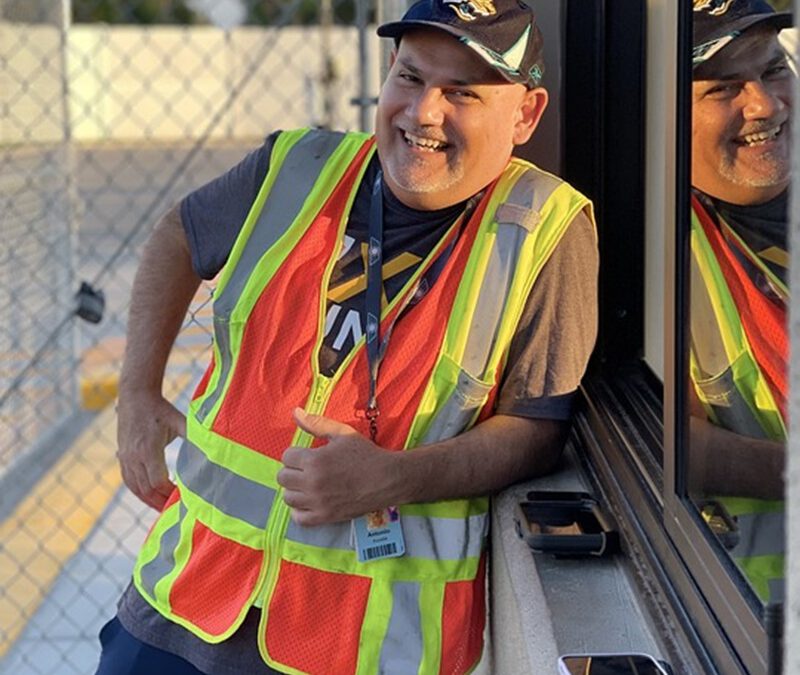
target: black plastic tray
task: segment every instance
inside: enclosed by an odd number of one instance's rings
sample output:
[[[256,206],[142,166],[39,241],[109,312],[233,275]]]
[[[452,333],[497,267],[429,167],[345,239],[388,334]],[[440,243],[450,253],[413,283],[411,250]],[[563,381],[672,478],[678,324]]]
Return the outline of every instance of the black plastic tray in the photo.
[[[592,556],[602,556],[618,550],[618,536],[600,509],[596,500],[586,492],[544,491],[531,491],[526,496],[526,501],[518,503],[514,518],[517,533],[533,551],[552,554],[559,557]]]

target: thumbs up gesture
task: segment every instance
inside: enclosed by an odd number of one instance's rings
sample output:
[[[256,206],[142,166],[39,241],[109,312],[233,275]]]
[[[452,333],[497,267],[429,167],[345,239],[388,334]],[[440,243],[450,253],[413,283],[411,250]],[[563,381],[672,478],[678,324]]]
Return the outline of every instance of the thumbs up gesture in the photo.
[[[288,447],[282,456],[283,468],[277,473],[277,481],[284,490],[283,499],[291,508],[293,521],[305,527],[348,520],[398,502],[399,462],[403,453],[391,452],[381,448],[360,434],[350,426],[326,417],[307,413],[298,407],[292,415],[300,428],[317,438],[326,440],[327,444],[316,448]]]

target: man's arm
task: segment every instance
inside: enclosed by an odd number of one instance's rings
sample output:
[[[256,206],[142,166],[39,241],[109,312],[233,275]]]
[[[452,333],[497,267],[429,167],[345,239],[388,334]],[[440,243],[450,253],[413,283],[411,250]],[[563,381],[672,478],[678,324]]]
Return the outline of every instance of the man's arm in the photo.
[[[705,495],[719,495],[779,500],[784,498],[784,482],[785,448],[783,444],[775,441],[753,438],[724,429],[705,419],[690,416],[690,485]]]
[[[690,489],[694,493],[767,499],[784,499],[784,483],[783,474],[785,466],[786,452],[784,444],[776,441],[754,438],[725,429],[709,421],[694,387],[690,382],[689,389],[690,415],[689,436],[689,475]]]
[[[496,415],[457,437],[404,452],[387,451],[377,446],[347,425],[321,416],[311,415],[297,409],[295,415],[296,424],[316,437],[326,439],[328,444],[317,448],[288,448],[283,455],[284,466],[278,474],[278,481],[284,489],[284,500],[292,509],[292,517],[299,524],[309,526],[346,520],[392,505],[435,501],[489,494],[509,485],[550,471],[560,457],[569,424],[563,421]]]
[[[119,388],[118,415],[118,457],[124,482],[138,498],[155,509],[161,509],[174,487],[169,478],[164,455],[164,447],[177,436],[185,436],[185,417],[162,396],[162,384],[167,360],[187,310],[200,282],[191,265],[191,258],[178,207],[174,207],[160,220],[146,243],[141,261],[134,280],[127,330],[127,340]]]

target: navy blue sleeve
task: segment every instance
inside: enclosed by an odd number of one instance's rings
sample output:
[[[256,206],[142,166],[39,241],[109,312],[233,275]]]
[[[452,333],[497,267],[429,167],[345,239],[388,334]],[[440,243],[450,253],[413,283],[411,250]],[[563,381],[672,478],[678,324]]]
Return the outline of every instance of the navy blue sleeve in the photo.
[[[271,152],[275,139],[280,132],[275,132],[266,139],[263,145],[248,154],[243,160],[226,172],[189,194],[181,201],[180,208],[182,223],[188,240],[195,272],[203,279],[212,279],[225,264],[247,215],[268,171]]]

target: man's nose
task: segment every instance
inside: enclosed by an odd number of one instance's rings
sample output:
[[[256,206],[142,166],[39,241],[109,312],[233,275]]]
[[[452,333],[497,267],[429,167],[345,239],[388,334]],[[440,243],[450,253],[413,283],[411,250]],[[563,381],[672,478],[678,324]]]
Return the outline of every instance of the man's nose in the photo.
[[[414,120],[419,124],[423,126],[438,125],[442,124],[444,113],[443,109],[444,97],[441,91],[431,88],[426,88],[419,92],[410,103],[409,109],[409,113]]]
[[[785,107],[785,105],[781,98],[768,86],[759,80],[754,80],[747,83],[745,88],[746,98],[744,110],[744,115],[746,119],[767,119],[773,116]]]

